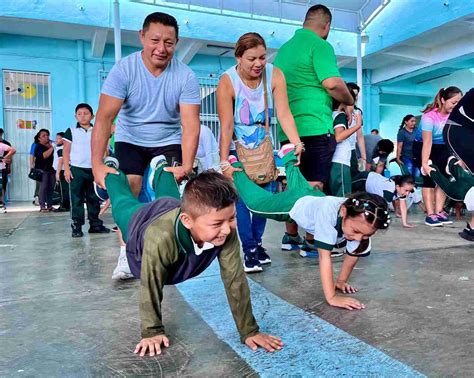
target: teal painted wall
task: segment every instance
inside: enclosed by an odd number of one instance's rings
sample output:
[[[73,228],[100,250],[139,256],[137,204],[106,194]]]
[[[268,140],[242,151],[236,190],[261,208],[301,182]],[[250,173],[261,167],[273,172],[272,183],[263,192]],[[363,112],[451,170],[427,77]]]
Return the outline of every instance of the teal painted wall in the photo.
[[[29,37],[0,34],[0,78],[3,84],[3,78],[1,70],[15,70],[47,73],[51,74],[51,101],[53,128],[54,132],[61,131],[74,123],[74,107],[83,100],[89,103],[96,111],[98,104],[99,82],[99,70],[110,70],[114,63],[113,52],[113,46],[107,46],[103,58],[99,59],[91,57],[91,47],[89,43],[84,43],[84,69],[85,77],[81,79],[79,75],[77,41],[72,41]],[[85,98],[81,99],[79,95],[79,80],[84,80]],[[137,49],[124,46],[122,51],[125,56]],[[0,100],[3,110],[3,89],[0,93]],[[3,124],[3,111],[0,111],[0,124]]]

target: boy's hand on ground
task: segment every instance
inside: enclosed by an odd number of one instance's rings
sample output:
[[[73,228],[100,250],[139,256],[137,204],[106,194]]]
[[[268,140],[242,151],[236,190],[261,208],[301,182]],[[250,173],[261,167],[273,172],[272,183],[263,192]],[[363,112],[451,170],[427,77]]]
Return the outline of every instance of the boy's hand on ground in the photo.
[[[102,189],[106,189],[105,182],[105,178],[109,173],[118,175],[118,172],[114,169],[105,165],[105,164],[101,163],[99,164],[93,165],[93,172],[94,180]]]
[[[352,286],[346,282],[344,281],[337,281],[335,287],[337,289],[344,293],[351,294],[358,292],[358,289]]]
[[[233,173],[235,172],[242,171],[242,169],[233,167],[234,166],[230,166],[222,172],[224,176],[225,176],[231,180],[232,182],[233,180]]]
[[[331,306],[344,308],[350,310],[357,310],[364,309],[365,305],[353,298],[336,295],[334,297],[329,300],[328,301],[328,302]]]
[[[245,344],[251,349],[255,351],[260,347],[264,348],[267,352],[274,352],[281,349],[284,344],[280,338],[270,335],[263,333],[259,333],[249,337],[245,340]]]
[[[73,176],[71,172],[70,168],[65,168],[64,173],[65,181],[69,183],[70,183],[72,179],[73,181]]]
[[[169,339],[164,335],[158,335],[153,337],[147,338],[143,338],[137,345],[134,352],[135,354],[139,354],[141,357],[145,356],[148,350],[150,356],[159,355],[161,354],[161,344],[165,347],[169,347]]]
[[[192,169],[187,169],[183,166],[177,166],[175,167],[168,167],[164,168],[165,171],[173,174],[175,178],[175,180],[179,183],[185,179],[189,173],[190,174],[192,171]]]

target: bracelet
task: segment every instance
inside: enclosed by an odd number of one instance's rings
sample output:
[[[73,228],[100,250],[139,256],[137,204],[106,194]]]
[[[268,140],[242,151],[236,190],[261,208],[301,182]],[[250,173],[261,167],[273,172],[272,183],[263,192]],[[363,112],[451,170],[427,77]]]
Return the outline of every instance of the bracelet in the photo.
[[[295,145],[295,149],[299,147],[301,147],[303,153],[305,150],[305,145],[304,143],[300,141],[301,142],[296,143]]]
[[[222,171],[223,172],[224,172],[230,168],[231,166],[231,164],[227,161],[221,161],[219,164]]]

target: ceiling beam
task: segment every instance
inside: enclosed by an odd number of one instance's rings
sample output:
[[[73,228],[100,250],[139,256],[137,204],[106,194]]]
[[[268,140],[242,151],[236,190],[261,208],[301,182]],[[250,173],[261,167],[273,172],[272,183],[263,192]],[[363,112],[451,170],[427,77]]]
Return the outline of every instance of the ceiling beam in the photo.
[[[189,64],[193,58],[199,51],[204,45],[204,42],[190,39],[180,40],[177,47],[177,56],[184,64]]]
[[[91,55],[94,57],[98,58],[102,58],[104,53],[106,43],[107,39],[108,29],[98,28],[99,29],[95,29],[91,45]]]
[[[342,68],[355,61],[357,59],[353,57],[341,56],[337,56],[337,64],[339,68]]]
[[[445,44],[431,50],[429,61],[419,64],[404,62],[406,63],[392,64],[373,70],[372,75],[372,84],[375,84],[389,82],[394,82],[412,77],[420,74],[434,66],[440,67],[452,65],[453,60],[468,58],[474,55],[474,46],[471,35],[468,35],[453,41],[449,44]]]
[[[412,46],[405,45],[401,45],[383,53],[383,55],[402,61],[410,63],[419,64],[424,64],[429,62],[431,58],[431,51],[430,49]]]

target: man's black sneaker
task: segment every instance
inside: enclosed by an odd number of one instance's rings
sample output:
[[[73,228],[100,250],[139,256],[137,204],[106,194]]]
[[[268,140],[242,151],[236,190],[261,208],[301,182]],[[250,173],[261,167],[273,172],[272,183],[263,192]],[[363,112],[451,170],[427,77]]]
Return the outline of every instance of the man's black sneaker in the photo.
[[[84,235],[82,231],[82,227],[79,225],[72,224],[71,226],[72,230],[72,237],[75,238],[83,237]]]
[[[96,233],[100,234],[105,233],[110,233],[110,229],[102,225],[100,226],[90,227],[88,231],[88,233]]]

